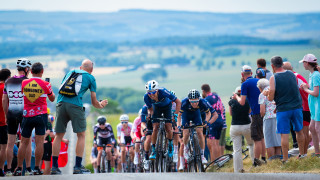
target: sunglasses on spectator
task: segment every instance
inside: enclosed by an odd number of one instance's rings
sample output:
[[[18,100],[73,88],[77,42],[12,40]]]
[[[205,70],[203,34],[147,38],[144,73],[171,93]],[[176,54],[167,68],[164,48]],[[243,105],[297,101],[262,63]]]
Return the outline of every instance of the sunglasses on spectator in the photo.
[[[149,94],[154,94],[158,91],[155,90],[153,91],[149,91],[148,94],[151,95]]]
[[[121,124],[127,124],[129,122],[121,122]]]
[[[200,101],[198,100],[189,100],[190,103],[198,103]]]

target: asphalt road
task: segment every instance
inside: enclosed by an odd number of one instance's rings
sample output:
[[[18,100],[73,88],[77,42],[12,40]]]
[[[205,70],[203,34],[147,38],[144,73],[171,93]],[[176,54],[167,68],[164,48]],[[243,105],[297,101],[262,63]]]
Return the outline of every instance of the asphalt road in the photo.
[[[111,173],[109,174],[95,174],[73,175],[68,174],[64,175],[49,176],[51,175],[43,176],[36,176],[14,177],[7,177],[8,180],[12,179],[41,180],[39,179],[54,180],[87,180],[91,179],[98,180],[114,179],[119,180],[125,180],[123,179],[129,180],[134,179],[145,180],[143,179],[150,180],[193,180],[205,180],[209,179],[222,180],[235,180],[233,179],[240,180],[299,180],[320,180],[320,174],[302,174],[286,173],[270,174],[266,173],[262,174],[246,173],[242,174],[228,173],[160,173]]]

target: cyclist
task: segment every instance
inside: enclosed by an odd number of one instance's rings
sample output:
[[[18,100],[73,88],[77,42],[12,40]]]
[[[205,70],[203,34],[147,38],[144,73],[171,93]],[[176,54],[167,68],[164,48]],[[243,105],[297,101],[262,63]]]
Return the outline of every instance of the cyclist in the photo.
[[[204,122],[208,122],[211,124],[215,122],[218,117],[217,113],[213,108],[209,106],[207,101],[203,99],[200,99],[200,93],[196,89],[192,89],[189,93],[187,98],[183,99],[181,109],[179,113],[178,120],[178,125],[179,129],[185,127],[189,126],[190,120],[192,120],[195,125],[202,125],[201,115],[201,111],[204,111],[206,114],[206,121]],[[199,139],[199,142],[201,150],[201,155],[202,163],[205,164],[208,162],[204,156],[204,148],[205,148],[203,132],[203,128],[197,128],[196,131],[198,135]],[[189,158],[189,148],[188,146],[189,130],[184,128],[183,133],[184,153],[184,157],[187,161]],[[181,123],[181,119],[182,117],[182,121]]]
[[[121,144],[125,146],[121,146],[121,158],[122,172],[125,172],[126,166],[127,168],[126,159],[126,154],[127,152],[125,144],[126,145],[132,145],[132,139],[130,135],[133,124],[129,122],[129,118],[127,114],[124,114],[120,116],[120,122],[122,122],[117,125],[117,132],[118,140],[119,144]],[[129,147],[130,158],[132,162],[134,154],[133,147]]]
[[[108,172],[111,172],[111,160],[112,156],[111,151],[112,147],[115,142],[115,139],[113,131],[111,125],[108,123],[106,123],[106,117],[104,116],[100,116],[97,118],[97,122],[98,122],[94,127],[94,145],[97,146],[98,151],[97,162],[97,169],[99,174],[100,172],[100,165],[102,152],[104,145],[105,147],[106,145],[105,150],[107,156],[108,166]]]
[[[147,92],[144,96],[144,101],[146,104],[148,108],[148,112],[149,116],[152,116],[153,129],[152,138],[152,152],[149,158],[155,160],[156,156],[156,152],[155,148],[157,137],[159,126],[159,121],[156,119],[161,117],[161,114],[163,114],[164,118],[168,119],[168,120],[165,125],[165,127],[169,144],[168,149],[168,157],[172,158],[173,154],[172,129],[172,111],[171,113],[172,106],[172,102],[176,102],[176,108],[175,115],[176,113],[177,115],[180,110],[181,106],[181,101],[174,95],[164,88],[159,88],[159,85],[157,81],[153,80],[146,82],[148,83],[144,86]]]
[[[18,128],[22,121],[23,117],[23,95],[21,89],[21,85],[23,80],[27,78],[31,69],[31,63],[28,59],[22,58],[17,60],[16,67],[17,65],[18,74],[10,78],[5,82],[5,86],[3,92],[3,108],[6,115],[7,120],[8,136],[7,149],[6,153],[7,157],[7,167],[6,176],[12,176],[13,170],[11,166],[13,157],[13,150],[16,139],[17,132]],[[31,171],[31,167],[29,170]]]
[[[225,123],[224,108],[224,106],[222,102],[220,97],[215,93],[212,93],[211,90],[210,86],[207,84],[203,84],[201,87],[202,91],[202,94],[208,102],[210,106],[211,106],[215,109],[218,114],[218,118],[214,123],[209,126],[209,132],[207,140],[210,153],[211,160],[213,160],[217,158],[223,154],[223,152],[221,152],[221,148],[219,144],[219,141],[221,133]]]
[[[139,156],[140,146],[141,144],[136,142],[141,142],[142,133],[141,132],[141,115],[142,109],[140,109],[138,114],[140,115],[134,120],[133,126],[131,132],[131,136],[135,143],[135,149],[134,164],[137,165],[138,165],[139,161]]]
[[[144,136],[146,136],[145,142],[144,145],[145,154],[143,155],[145,156],[144,161],[144,168],[145,170],[149,170],[149,152],[151,145],[151,137],[152,133],[151,133],[153,129],[151,120],[148,116],[148,109],[146,105],[144,105],[141,110],[141,116],[140,114],[141,122],[141,129]]]
[[[94,173],[98,173],[97,164],[97,159],[98,151],[96,145],[94,144],[91,150],[90,160],[94,171]]]

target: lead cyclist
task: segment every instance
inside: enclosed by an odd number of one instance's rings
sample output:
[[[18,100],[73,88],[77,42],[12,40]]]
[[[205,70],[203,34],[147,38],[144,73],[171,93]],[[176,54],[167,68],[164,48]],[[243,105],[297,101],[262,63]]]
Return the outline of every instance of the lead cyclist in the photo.
[[[153,80],[146,82],[145,89],[147,92],[144,96],[144,101],[146,104],[148,108],[148,113],[149,117],[152,116],[153,129],[152,138],[151,136],[152,147],[152,151],[150,157],[151,160],[154,160],[156,157],[156,152],[155,148],[157,137],[159,126],[159,120],[156,118],[160,118],[163,113],[164,118],[168,119],[165,123],[165,128],[169,144],[168,149],[168,157],[172,158],[173,154],[173,143],[172,120],[172,102],[176,102],[176,108],[175,115],[176,113],[177,115],[180,110],[181,106],[181,102],[176,96],[172,94],[165,88],[160,88],[158,82],[154,80]]]

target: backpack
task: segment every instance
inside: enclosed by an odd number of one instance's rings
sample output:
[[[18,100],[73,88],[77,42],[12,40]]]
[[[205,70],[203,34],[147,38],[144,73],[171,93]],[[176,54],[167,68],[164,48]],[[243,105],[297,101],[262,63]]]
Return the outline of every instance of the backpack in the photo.
[[[59,89],[59,94],[63,95],[67,97],[73,97],[77,96],[81,88],[82,82],[82,73],[76,73],[74,70],[68,78],[65,78],[64,82],[62,84]]]

